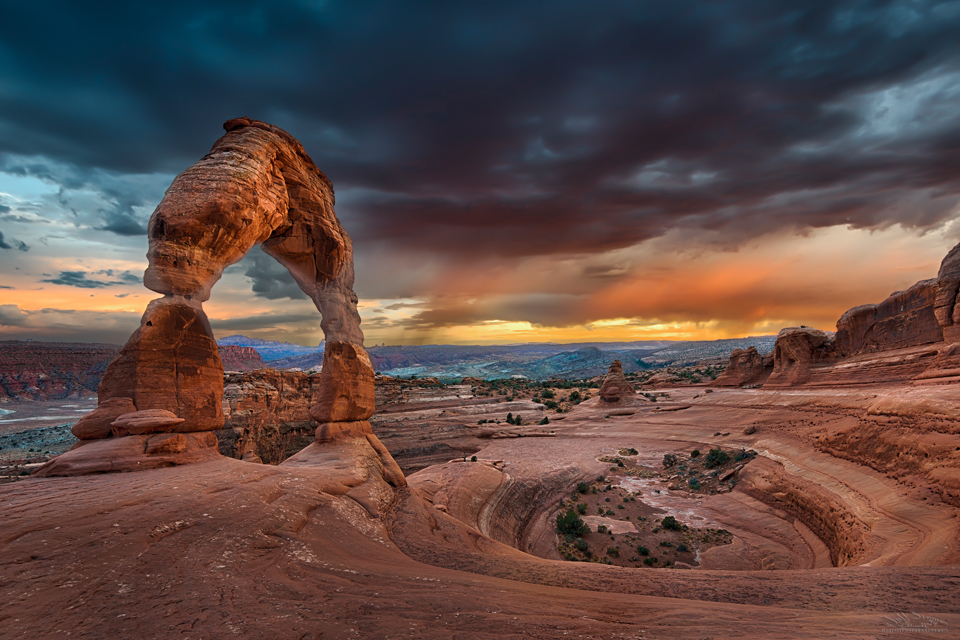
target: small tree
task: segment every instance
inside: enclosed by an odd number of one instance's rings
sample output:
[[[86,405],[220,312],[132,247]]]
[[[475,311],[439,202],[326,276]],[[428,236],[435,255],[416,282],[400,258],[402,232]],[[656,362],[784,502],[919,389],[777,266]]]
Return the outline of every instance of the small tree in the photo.
[[[589,533],[589,528],[579,516],[571,509],[564,515],[558,515],[556,521],[556,529],[558,533],[562,535],[569,534],[576,536],[582,536]]]
[[[680,531],[682,530],[682,525],[676,520],[674,516],[667,516],[662,520],[661,525],[665,530]]]
[[[722,450],[718,448],[716,449],[711,449],[707,455],[704,462],[704,467],[711,468],[720,466],[730,460],[729,455]]]

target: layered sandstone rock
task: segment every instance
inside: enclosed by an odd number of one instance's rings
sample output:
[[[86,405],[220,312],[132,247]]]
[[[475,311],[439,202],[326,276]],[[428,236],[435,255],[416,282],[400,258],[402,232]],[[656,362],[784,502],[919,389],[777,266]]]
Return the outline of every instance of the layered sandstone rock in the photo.
[[[99,439],[109,437],[112,432],[111,423],[122,415],[135,412],[136,408],[131,398],[123,397],[108,398],[99,403],[96,409],[82,417],[71,429],[74,436],[81,440]]]
[[[772,354],[765,357],[755,347],[751,346],[746,349],[735,349],[732,353],[728,365],[722,374],[714,381],[712,386],[724,387],[728,386],[739,387],[760,385],[768,378],[773,369],[774,359]]]
[[[166,411],[181,422],[143,419],[131,424],[138,433],[177,432],[212,432],[223,428],[223,365],[202,305],[227,266],[235,263],[257,244],[284,266],[321,313],[326,343],[323,372],[310,415],[327,425],[332,438],[352,443],[361,437],[365,445],[350,451],[376,458],[383,469],[391,469],[392,460],[380,460],[382,446],[371,433],[359,436],[345,425],[364,421],[374,413],[374,371],[364,347],[354,283],[352,243],[335,214],[333,187],[295,138],[277,127],[245,117],[224,123],[225,134],[205,157],[176,177],[149,221],[149,265],[144,276],[144,286],[165,296],[150,303],[137,330],[107,369],[98,391],[101,402],[114,398],[130,398],[138,411]],[[113,436],[131,432],[127,426],[116,426]],[[140,450],[142,442],[137,441],[128,451]],[[69,452],[60,463],[69,467]],[[240,455],[254,453],[247,446]]]
[[[318,374],[309,375],[303,372],[262,369],[253,372],[225,374],[224,383],[224,428],[218,432],[220,454],[234,458],[249,459],[253,456],[268,464],[279,464],[313,442],[317,424],[309,415],[314,396],[319,393],[321,379]]]
[[[223,384],[223,369],[209,322],[199,303],[180,298],[168,297],[152,301],[143,316],[140,328],[133,334],[114,361],[110,364],[98,389],[99,400],[120,397],[130,397],[138,410],[158,409],[169,410],[185,421],[176,428],[182,432],[215,430],[223,426],[222,400]]]
[[[794,327],[781,330],[778,334],[774,351],[774,368],[764,387],[799,385],[807,381],[811,365],[823,359],[828,351],[828,334],[820,330],[808,327]]]
[[[241,372],[252,371],[266,367],[259,353],[252,347],[229,345],[218,345],[219,355],[225,371],[234,371]]]
[[[919,282],[904,291],[896,292],[879,304],[858,306],[845,312],[837,322],[835,348],[839,356],[847,356],[898,349],[943,341],[943,331],[934,312],[938,288],[937,280],[933,279]]]
[[[599,394],[603,402],[612,404],[619,403],[636,395],[636,391],[633,386],[626,378],[623,372],[622,363],[618,360],[614,360],[600,388]]]
[[[942,329],[944,342],[951,343],[960,341],[960,305],[958,305],[958,291],[960,291],[960,243],[946,255],[942,262],[937,277],[937,289],[935,298],[934,309],[935,316]]]

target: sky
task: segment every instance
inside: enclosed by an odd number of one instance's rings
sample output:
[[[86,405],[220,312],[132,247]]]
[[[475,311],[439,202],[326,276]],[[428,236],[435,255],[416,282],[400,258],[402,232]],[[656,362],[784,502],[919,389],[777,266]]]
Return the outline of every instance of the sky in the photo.
[[[337,215],[354,241],[358,296],[367,344],[466,344],[711,339],[759,335],[802,324],[832,331],[841,313],[936,275],[941,259],[960,239],[960,1],[843,2],[793,1],[396,2],[365,1],[89,3],[41,1],[3,5],[0,33],[0,338],[124,343],[154,294],[143,287],[147,221],[172,179],[208,152],[228,119],[245,115],[281,126],[297,138],[335,186]],[[236,334],[316,345],[322,338],[319,314],[282,268],[257,248],[225,272],[205,307],[217,337]]]

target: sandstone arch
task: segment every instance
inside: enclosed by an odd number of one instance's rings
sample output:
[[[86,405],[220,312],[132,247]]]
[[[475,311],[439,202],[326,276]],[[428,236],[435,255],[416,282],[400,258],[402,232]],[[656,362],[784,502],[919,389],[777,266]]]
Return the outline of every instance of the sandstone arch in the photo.
[[[334,188],[296,139],[278,127],[245,117],[226,121],[224,134],[205,157],[176,177],[149,221],[149,265],[144,276],[144,286],[164,296],[149,303],[138,328],[108,368],[98,389],[99,407],[75,425],[74,434],[86,441],[138,436],[145,453],[160,448],[150,460],[137,460],[138,468],[174,463],[192,451],[211,449],[211,432],[223,427],[223,369],[214,337],[202,305],[227,266],[235,263],[258,244],[285,267],[321,313],[326,343],[320,390],[309,413],[318,422],[317,441],[326,442],[359,437],[367,440],[397,484],[403,481],[396,464],[374,436],[367,420],[374,412],[374,369],[364,348],[355,292],[352,242],[334,213]],[[56,469],[48,468],[43,474],[53,475]]]

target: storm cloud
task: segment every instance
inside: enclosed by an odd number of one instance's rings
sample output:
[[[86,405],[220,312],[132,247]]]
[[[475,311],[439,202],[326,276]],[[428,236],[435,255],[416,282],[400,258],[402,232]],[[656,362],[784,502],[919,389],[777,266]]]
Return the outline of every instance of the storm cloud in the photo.
[[[960,212],[960,2],[895,1],[669,2],[394,3],[373,1],[302,3],[171,1],[159,7],[146,3],[19,3],[5,9],[0,35],[6,85],[0,99],[0,172],[58,185],[57,208],[71,223],[131,242],[145,234],[146,221],[172,177],[206,153],[225,119],[245,115],[276,123],[297,137],[337,188],[337,212],[356,244],[359,294],[384,298],[418,298],[425,306],[406,325],[429,326],[494,319],[562,324],[591,316],[586,282],[610,284],[642,277],[630,264],[609,264],[603,256],[680,235],[731,253],[762,237],[842,227],[872,231],[896,228],[919,235],[946,228]],[[529,261],[578,261],[582,270],[568,290],[533,283],[523,290],[506,283],[496,291],[469,276],[459,284],[461,298],[441,300],[437,288],[451,274],[483,269],[490,259],[515,269]],[[259,256],[240,263],[257,299],[300,300],[303,294],[277,263]],[[46,203],[3,211],[39,228]],[[686,306],[672,300],[659,310],[635,303],[625,307],[656,318]]]

